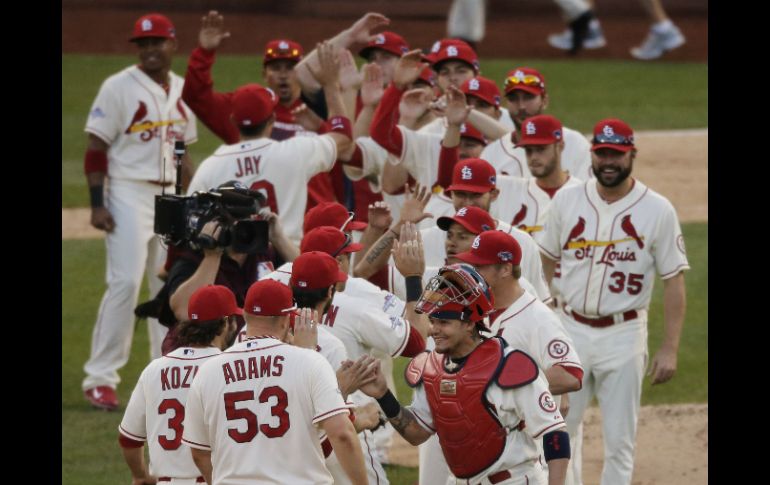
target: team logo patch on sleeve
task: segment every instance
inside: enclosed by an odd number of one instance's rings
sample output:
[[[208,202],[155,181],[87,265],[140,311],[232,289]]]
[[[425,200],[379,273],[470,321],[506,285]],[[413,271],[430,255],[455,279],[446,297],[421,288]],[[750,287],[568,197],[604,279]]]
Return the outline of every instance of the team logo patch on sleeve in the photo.
[[[676,244],[678,249],[682,254],[686,254],[685,247],[684,239],[682,234],[679,234],[676,239]]]
[[[556,359],[563,358],[568,353],[570,349],[568,344],[560,339],[555,339],[548,343],[548,353],[552,358]]]
[[[542,409],[547,412],[551,413],[556,411],[557,409],[556,403],[554,401],[551,394],[548,392],[543,392],[539,398],[539,404]]]
[[[90,112],[89,116],[92,118],[105,118],[106,116],[104,112],[102,111],[100,107],[96,107]]]
[[[390,316],[391,326],[394,330],[399,327],[403,326],[403,320],[399,317],[394,316]]]

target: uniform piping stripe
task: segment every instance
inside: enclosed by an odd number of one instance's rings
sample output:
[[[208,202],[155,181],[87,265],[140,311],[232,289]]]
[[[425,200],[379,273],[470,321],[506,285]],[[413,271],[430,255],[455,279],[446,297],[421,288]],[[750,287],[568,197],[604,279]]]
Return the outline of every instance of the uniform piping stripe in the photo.
[[[412,414],[418,419],[423,426],[424,427],[429,430],[435,432],[436,430],[432,427],[427,424],[419,415],[416,411],[412,410],[411,409]]]
[[[265,350],[280,346],[285,345],[284,343],[278,343],[280,344],[276,344],[261,348],[252,349],[248,350],[236,351],[228,351],[227,354],[248,353],[252,352]]]
[[[365,431],[363,434],[364,441],[366,445],[367,449],[367,453],[369,456],[370,461],[372,470],[375,475],[377,485],[378,484],[380,483],[379,476],[376,469],[374,461],[374,458],[371,452],[371,449],[369,445],[367,437]]]
[[[252,152],[266,147],[272,144],[273,143],[272,141],[262,146],[238,152],[231,152],[224,154],[218,154],[216,153],[211,156],[213,157],[221,157],[226,156],[237,155]]]
[[[511,315],[500,321],[500,327],[501,329],[504,327],[503,323],[513,318],[518,315],[531,305],[538,299],[533,296],[532,295],[532,299],[523,307],[515,313]]]
[[[584,192],[586,199],[589,204],[594,210],[596,214],[597,221],[595,234],[593,239],[596,240],[598,239],[598,233],[601,219],[600,214],[598,210],[591,200],[588,194],[588,182],[584,186]],[[594,261],[593,256],[590,261],[590,264],[588,276],[586,279],[584,294],[583,310],[585,310],[587,305],[588,291],[590,286],[590,282],[592,271],[593,271]],[[598,194],[598,188],[597,191]]]
[[[123,425],[119,425],[119,432],[129,438],[139,441],[146,441],[146,437],[142,437],[131,433],[126,430],[121,426]]]
[[[204,449],[206,450],[210,450],[211,448],[210,446],[194,442],[187,439],[186,440],[183,436],[182,441],[185,443],[193,447]]]
[[[539,437],[548,430],[552,428],[566,423],[562,419],[562,421],[552,424],[548,426],[539,432],[533,435],[533,438],[537,438]]]
[[[408,320],[404,318],[404,321],[406,325],[404,338],[400,346],[396,350],[395,352],[391,354],[391,357],[395,357],[400,356],[405,349],[410,338],[411,332],[411,325]]]
[[[84,130],[88,133],[90,133],[100,138],[109,145],[111,145],[114,140],[109,137],[108,135],[101,131],[93,127],[88,127]]]
[[[686,269],[690,269],[690,265],[688,264],[680,264],[674,271],[661,275],[661,279],[665,280],[674,276],[680,272]]]
[[[499,142],[505,154],[514,159],[519,166],[520,173],[519,177],[524,177],[524,172],[522,163],[519,159],[518,157],[517,157],[507,150],[504,141],[506,138],[505,136],[501,138]],[[513,133],[511,133],[512,137]]]
[[[190,361],[197,360],[206,359],[220,355],[221,354],[212,354],[205,356],[188,358],[182,357],[176,357],[167,355],[163,356],[171,359],[185,361]]]
[[[341,408],[337,408],[329,411],[325,413],[319,415],[313,418],[313,423],[317,423],[316,422],[324,419],[333,415],[339,414],[342,412],[350,412],[348,407],[343,407]]]
[[[550,259],[557,262],[561,260],[560,256],[555,255],[546,249],[536,241],[535,242],[542,253],[543,253]]]

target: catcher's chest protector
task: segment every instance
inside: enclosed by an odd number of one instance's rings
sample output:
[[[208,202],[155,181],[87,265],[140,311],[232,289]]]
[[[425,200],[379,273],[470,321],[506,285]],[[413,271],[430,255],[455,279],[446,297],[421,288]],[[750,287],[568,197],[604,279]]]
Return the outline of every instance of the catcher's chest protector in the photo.
[[[448,465],[454,475],[459,478],[471,478],[491,466],[501,455],[505,448],[506,432],[496,417],[491,404],[486,401],[485,390],[498,373],[502,363],[503,350],[500,342],[496,337],[485,341],[472,352],[459,372],[451,373],[445,371],[442,363],[443,355],[432,352],[429,356],[422,373],[422,377],[439,441]]]

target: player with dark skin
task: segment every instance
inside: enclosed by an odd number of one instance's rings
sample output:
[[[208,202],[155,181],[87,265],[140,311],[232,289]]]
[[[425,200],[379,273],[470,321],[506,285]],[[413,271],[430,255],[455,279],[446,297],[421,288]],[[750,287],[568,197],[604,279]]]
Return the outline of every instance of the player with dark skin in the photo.
[[[177,49],[177,40],[172,38],[152,37],[144,37],[132,42],[137,45],[140,69],[152,79],[160,85],[167,89],[169,73],[173,56]],[[91,208],[91,225],[96,228],[111,233],[116,225],[109,210],[103,206]],[[109,146],[106,142],[97,136],[89,133],[87,143],[87,150],[90,150],[107,153]],[[182,160],[182,185],[186,188],[192,178],[193,166],[186,152]],[[89,188],[103,186],[107,174],[103,172],[91,172],[86,175]]]

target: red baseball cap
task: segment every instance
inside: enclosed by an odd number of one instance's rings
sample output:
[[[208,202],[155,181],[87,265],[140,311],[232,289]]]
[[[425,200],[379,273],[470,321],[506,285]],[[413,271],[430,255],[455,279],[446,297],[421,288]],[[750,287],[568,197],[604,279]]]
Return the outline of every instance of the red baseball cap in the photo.
[[[458,162],[454,167],[452,179],[452,184],[443,191],[448,195],[451,191],[455,190],[478,193],[486,193],[494,189],[496,185],[496,170],[490,163],[485,160],[478,158],[468,158]]]
[[[307,233],[314,228],[322,226],[331,226],[339,228],[343,231],[363,230],[367,227],[367,223],[359,221],[353,221],[354,213],[350,212],[341,204],[337,202],[323,202],[318,204],[308,211],[305,215],[303,227],[303,232]]]
[[[495,230],[496,226],[496,221],[488,212],[480,208],[473,206],[461,207],[452,217],[444,216],[437,218],[437,225],[441,230],[448,231],[452,223],[458,223],[470,232],[477,235],[485,231]]]
[[[300,245],[300,252],[305,253],[311,251],[318,251],[326,253],[334,257],[340,254],[356,252],[363,248],[362,244],[353,242],[350,236],[337,227],[327,226],[320,226],[313,229],[304,235]]]
[[[293,298],[293,294],[290,288],[281,282],[269,278],[257,281],[250,286],[246,294],[243,311],[246,313],[257,316],[282,316],[296,309]]]
[[[518,147],[530,145],[549,145],[563,139],[563,128],[561,122],[556,118],[550,115],[538,115],[526,118],[522,125],[521,140],[514,146]]]
[[[289,40],[278,39],[269,41],[265,47],[265,52],[263,60],[263,65],[275,60],[284,59],[292,60],[298,62],[302,59],[304,52],[302,47],[299,43]]]
[[[188,317],[190,321],[201,322],[216,320],[233,315],[243,315],[242,311],[238,306],[234,294],[229,288],[219,285],[207,285],[196,290],[191,296],[188,302]]]
[[[601,148],[609,148],[623,152],[627,152],[635,148],[633,131],[629,125],[620,119],[610,118],[598,122],[595,126],[593,132],[594,134],[591,151],[595,151]]]
[[[428,54],[422,56],[425,61],[434,64],[436,56],[442,48],[444,48],[450,45],[464,45],[470,47],[468,43],[460,39],[455,39],[445,38],[434,42]]]
[[[399,57],[408,52],[410,49],[408,44],[403,37],[393,32],[385,31],[384,32],[377,34],[375,38],[359,51],[358,55],[366,59],[367,59],[372,50],[377,49],[383,50]]]
[[[431,87],[435,87],[436,84],[435,73],[430,66],[426,66],[421,72],[417,80],[417,81],[421,81],[431,86]]]
[[[293,261],[290,283],[291,287],[310,290],[317,289],[326,288],[338,282],[345,282],[349,276],[340,270],[337,260],[325,252],[315,251],[311,251],[302,254]]]
[[[273,91],[260,85],[255,83],[251,83],[240,87],[234,92],[232,99],[232,116],[235,123],[241,126],[255,126],[265,121],[272,115],[278,100]]]
[[[487,146],[488,141],[481,132],[469,123],[463,123],[460,127],[460,133],[461,137],[471,138],[480,142]]]
[[[432,56],[433,68],[437,73],[439,71],[442,63],[449,61],[458,61],[465,62],[473,68],[474,72],[478,74],[479,70],[479,66],[478,57],[475,51],[466,43],[457,43],[445,44]]]
[[[514,265],[520,265],[522,255],[520,246],[514,237],[501,231],[494,230],[482,232],[475,238],[469,251],[457,254],[455,257],[460,260],[475,266],[485,265],[510,263]]]
[[[141,38],[153,37],[171,39],[176,38],[174,26],[168,17],[158,13],[150,13],[139,18],[135,23],[132,35],[132,37],[128,40],[132,42]]]
[[[545,93],[546,89],[545,80],[541,73],[533,68],[525,67],[520,67],[508,72],[505,82],[505,95],[517,89],[536,95],[541,95]]]
[[[481,76],[477,76],[466,81],[461,85],[460,90],[467,96],[474,96],[489,104],[499,108],[501,100],[501,94],[499,89],[495,82],[487,78]]]

